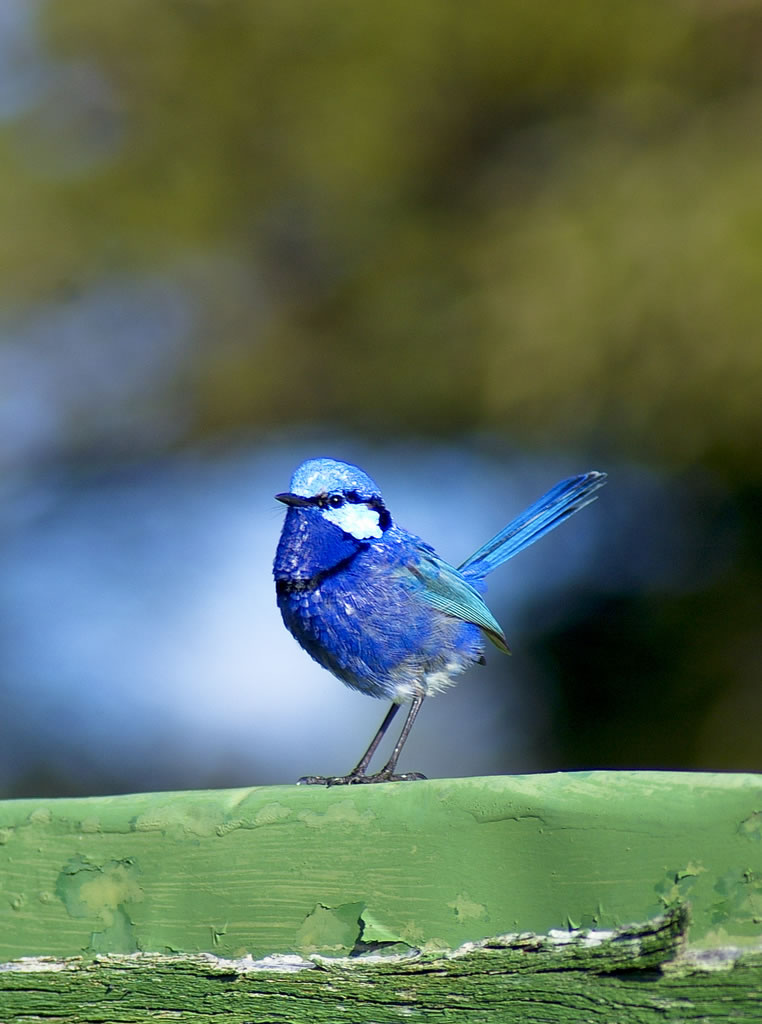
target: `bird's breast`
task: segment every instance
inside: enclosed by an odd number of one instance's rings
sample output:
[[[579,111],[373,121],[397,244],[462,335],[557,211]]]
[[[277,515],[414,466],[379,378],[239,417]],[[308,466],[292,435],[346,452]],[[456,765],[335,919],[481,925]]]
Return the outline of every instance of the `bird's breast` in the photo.
[[[318,582],[330,574],[338,572],[362,550],[366,543],[346,534],[314,512],[289,507],[285,520],[276,552],[273,569],[276,584],[282,581]]]

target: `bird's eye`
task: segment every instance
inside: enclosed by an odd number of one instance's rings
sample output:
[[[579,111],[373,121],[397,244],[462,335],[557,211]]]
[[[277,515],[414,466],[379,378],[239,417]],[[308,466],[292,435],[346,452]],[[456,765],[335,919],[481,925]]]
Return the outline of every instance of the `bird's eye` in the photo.
[[[331,494],[328,499],[328,505],[332,508],[339,508],[343,506],[345,501],[344,497],[339,494]]]

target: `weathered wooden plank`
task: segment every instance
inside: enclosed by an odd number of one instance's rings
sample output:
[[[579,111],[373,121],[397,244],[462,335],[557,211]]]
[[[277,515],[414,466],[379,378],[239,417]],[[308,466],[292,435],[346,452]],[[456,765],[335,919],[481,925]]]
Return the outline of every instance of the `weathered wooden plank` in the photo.
[[[762,928],[762,776],[747,775],[599,772],[451,780],[345,788],[279,787],[66,800],[25,800],[0,803],[0,961],[31,955],[209,951],[228,957],[320,952],[339,955],[382,943],[388,948],[454,948],[464,942],[502,933],[585,927],[610,928],[655,917],[679,897],[691,901],[690,945],[706,948],[757,944]]]
[[[110,955],[91,960],[18,962],[0,971],[0,1003],[4,1024],[23,1024],[53,1017],[62,1024],[103,1021],[141,1024],[158,1019],[179,1019],[208,1024],[224,1019],[227,1024],[261,1024],[279,1022],[334,1024],[338,1020],[384,1024],[411,1021],[477,1024],[654,1024],[720,1021],[730,1024],[762,1020],[762,953],[680,953],[686,920],[685,909],[677,906],[655,921],[613,932],[560,933],[547,936],[508,936],[450,952],[339,959],[284,957],[256,963],[251,958],[228,962],[212,956]]]
[[[0,1022],[18,1024],[47,1019],[135,1024],[162,1018],[239,1022],[421,1021],[637,1024],[720,1020],[732,1023],[762,1020],[762,776],[603,772],[511,778],[465,779],[331,790],[288,787],[0,804],[0,962]]]

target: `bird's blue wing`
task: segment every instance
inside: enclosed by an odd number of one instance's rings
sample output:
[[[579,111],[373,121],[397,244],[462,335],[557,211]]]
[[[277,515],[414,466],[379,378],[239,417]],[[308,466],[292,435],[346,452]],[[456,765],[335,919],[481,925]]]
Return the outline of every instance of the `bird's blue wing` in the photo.
[[[421,557],[405,565],[404,570],[419,597],[438,610],[457,619],[477,625],[501,651],[510,652],[503,632],[479,593],[455,568],[428,549]]]
[[[459,566],[459,572],[469,579],[481,579],[502,563],[550,531],[594,499],[594,493],[606,482],[606,473],[592,471],[562,481],[545,494]]]

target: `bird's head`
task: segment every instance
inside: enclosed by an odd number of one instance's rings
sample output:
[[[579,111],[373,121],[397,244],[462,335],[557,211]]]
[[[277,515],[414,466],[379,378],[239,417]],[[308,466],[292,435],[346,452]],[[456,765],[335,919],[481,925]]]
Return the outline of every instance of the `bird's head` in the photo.
[[[391,516],[385,506],[378,487],[372,479],[356,466],[328,458],[306,460],[295,470],[290,483],[290,491],[275,495],[277,499],[290,507],[321,518],[357,540],[379,539],[392,524]]]

